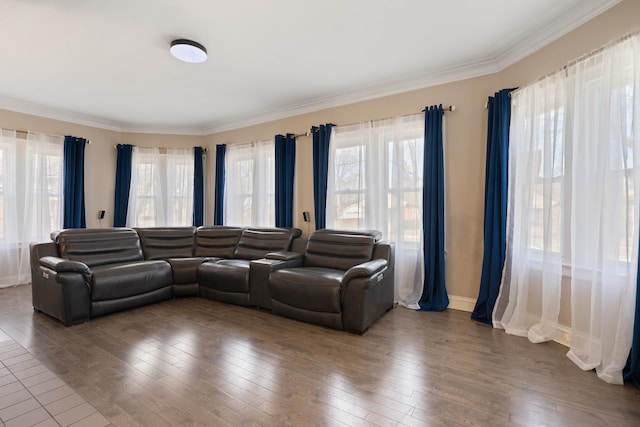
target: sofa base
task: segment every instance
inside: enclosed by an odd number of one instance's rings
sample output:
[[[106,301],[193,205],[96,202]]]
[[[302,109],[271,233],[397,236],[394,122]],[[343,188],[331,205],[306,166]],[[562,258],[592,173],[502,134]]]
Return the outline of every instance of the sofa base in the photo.
[[[272,305],[273,313],[286,317],[298,320],[305,322],[340,330],[343,329],[341,313],[319,312],[312,311],[299,308],[288,305],[272,299]]]
[[[95,301],[91,302],[91,318],[114,312],[128,309],[152,303],[171,299],[172,295],[172,286],[165,286],[165,287],[140,295],[132,296],[115,300],[101,301]]]
[[[190,284],[173,284],[173,297],[177,297],[198,296],[200,287],[198,283],[192,283]]]
[[[215,289],[205,287],[201,285],[199,296],[209,299],[232,304],[244,306],[250,306],[249,295],[250,294],[242,293],[222,292]]]

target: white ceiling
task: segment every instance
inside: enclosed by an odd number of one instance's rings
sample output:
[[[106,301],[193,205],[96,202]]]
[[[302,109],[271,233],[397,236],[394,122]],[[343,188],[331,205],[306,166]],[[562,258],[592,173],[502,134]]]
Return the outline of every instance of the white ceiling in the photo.
[[[613,6],[620,0],[236,0],[0,0],[0,108],[120,131],[197,134],[208,134],[330,107],[499,71]],[[200,65],[180,62],[169,54],[169,43],[176,38],[190,38],[206,46],[210,58]]]

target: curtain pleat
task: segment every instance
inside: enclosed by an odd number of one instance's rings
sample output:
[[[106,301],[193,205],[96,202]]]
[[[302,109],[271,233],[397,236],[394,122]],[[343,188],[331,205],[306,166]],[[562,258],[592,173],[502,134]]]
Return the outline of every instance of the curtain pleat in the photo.
[[[312,127],[313,147],[313,177],[314,199],[315,230],[326,228],[326,209],[327,185],[329,158],[329,148],[333,124],[327,124],[316,127]]]
[[[116,174],[114,208],[114,227],[124,227],[126,223],[128,204],[130,190],[132,163],[132,154],[133,146],[129,144],[117,144]]]
[[[293,227],[294,180],[295,164],[295,145],[296,141],[293,134],[275,136],[275,223],[276,227]]]
[[[488,120],[485,177],[484,239],[484,252],[479,292],[475,307],[471,315],[472,319],[488,324],[492,324],[492,313],[499,292],[506,249],[506,234],[508,167],[509,133],[511,105],[510,93],[513,89],[503,89],[488,99]]]
[[[192,224],[195,226],[202,226],[204,222],[204,179],[203,156],[203,147],[194,147],[193,151],[194,153],[194,173],[193,196],[193,219]]]
[[[64,150],[63,177],[64,187],[63,198],[64,202],[63,209],[63,228],[86,228],[84,187],[84,158],[86,139],[70,136],[65,136],[64,143]]]
[[[444,227],[444,159],[442,126],[443,114],[442,105],[428,107],[425,110],[424,153],[423,221],[424,239],[424,265],[425,271],[423,291],[419,302],[420,310],[425,311],[441,311],[447,308],[449,301],[446,289],[445,278],[445,250]]]
[[[215,177],[214,202],[214,225],[224,225],[224,199],[225,177],[225,168],[226,144],[218,144],[216,147]]]

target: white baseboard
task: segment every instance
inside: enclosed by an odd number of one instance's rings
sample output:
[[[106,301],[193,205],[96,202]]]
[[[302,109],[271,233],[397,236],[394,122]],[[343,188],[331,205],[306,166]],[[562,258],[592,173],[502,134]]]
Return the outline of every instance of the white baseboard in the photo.
[[[559,324],[554,342],[556,342],[567,347],[570,347],[571,339],[572,332],[570,327],[565,325]]]
[[[452,295],[448,295],[449,299],[449,304],[448,308],[467,312],[472,313],[475,306],[476,300],[471,298],[464,297]]]
[[[448,308],[467,312],[471,313],[475,307],[476,300],[471,298],[453,295],[448,295],[449,299],[449,304]],[[554,342],[556,342],[567,347],[570,347],[571,339],[571,327],[566,325],[559,324]]]

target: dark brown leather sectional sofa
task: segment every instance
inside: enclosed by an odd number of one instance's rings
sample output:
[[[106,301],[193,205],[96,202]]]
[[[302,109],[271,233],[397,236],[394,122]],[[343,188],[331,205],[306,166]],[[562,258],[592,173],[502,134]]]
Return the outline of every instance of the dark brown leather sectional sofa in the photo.
[[[392,243],[380,241],[380,232],[370,231],[318,230],[307,239],[302,238],[300,230],[293,228],[274,228],[207,226],[203,227],[176,227],[69,229],[52,233],[52,242],[31,244],[32,293],[34,309],[50,316],[67,325],[77,324],[102,315],[180,296],[198,296],[230,303],[270,310],[274,313],[303,321],[361,334],[378,318],[394,305],[394,252]]]

